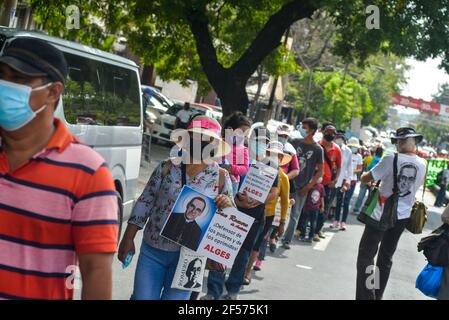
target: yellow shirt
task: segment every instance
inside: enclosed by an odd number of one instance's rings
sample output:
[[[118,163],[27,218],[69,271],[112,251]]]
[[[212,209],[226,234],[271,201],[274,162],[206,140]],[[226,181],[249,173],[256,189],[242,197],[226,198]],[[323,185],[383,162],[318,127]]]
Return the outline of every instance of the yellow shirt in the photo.
[[[364,168],[368,168],[371,163],[373,160],[373,156],[370,155],[365,158],[363,163],[364,167]]]
[[[274,200],[266,204],[265,209],[265,216],[269,217],[275,215],[278,198],[280,198],[281,214],[281,220],[287,220],[288,216],[289,200],[290,189],[290,185],[288,177],[282,170],[279,170],[278,177],[278,194]]]

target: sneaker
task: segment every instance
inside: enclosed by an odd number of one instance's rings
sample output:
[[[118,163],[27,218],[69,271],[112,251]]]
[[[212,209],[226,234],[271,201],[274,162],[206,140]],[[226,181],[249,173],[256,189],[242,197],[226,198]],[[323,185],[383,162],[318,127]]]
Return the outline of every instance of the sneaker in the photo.
[[[308,243],[312,243],[313,241],[313,239],[311,238],[307,238],[306,241]]]
[[[301,233],[299,230],[295,230],[294,233],[294,237],[299,238]]]
[[[287,250],[291,249],[291,247],[289,243],[288,242],[284,242],[286,243],[283,243],[283,248]]]
[[[343,221],[341,224],[341,226],[340,230],[345,231],[346,231],[346,225]]]
[[[225,296],[223,296],[222,300],[238,300],[238,294],[231,294],[230,293],[226,294]]]
[[[318,235],[319,238],[324,239],[326,238],[322,232],[319,232]]]
[[[299,241],[304,242],[305,242],[305,237],[301,237],[299,240]]]
[[[262,260],[257,260],[254,267],[252,268],[256,271],[260,271],[262,266]]]
[[[276,243],[270,243],[269,247],[270,251],[270,252],[275,253],[275,252],[277,248]]]
[[[245,277],[244,276],[243,285],[249,285],[251,282],[251,280]]]
[[[321,241],[319,236],[317,235],[315,235],[313,239],[313,241],[318,242],[320,242]]]
[[[216,300],[214,296],[207,294],[206,295],[200,298],[200,300]]]
[[[332,229],[338,229],[339,227],[339,223],[338,221],[334,221],[329,227]]]

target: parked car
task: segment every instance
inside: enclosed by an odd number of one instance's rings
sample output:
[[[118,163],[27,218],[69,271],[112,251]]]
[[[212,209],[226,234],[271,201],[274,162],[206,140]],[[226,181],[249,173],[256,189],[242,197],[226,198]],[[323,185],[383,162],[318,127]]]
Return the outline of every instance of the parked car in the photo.
[[[155,98],[158,102],[168,109],[170,107],[174,105],[174,102],[163,94],[160,91],[153,87],[145,85],[141,85],[142,91],[143,93],[143,90],[148,89],[151,91],[151,96]]]
[[[171,143],[171,132],[175,129],[176,119],[176,114],[184,107],[184,103],[180,102],[174,103],[174,105],[167,109],[167,111],[159,116],[156,120],[153,127],[152,138],[155,142]],[[192,111],[192,117],[196,115],[205,115],[213,118],[220,122],[222,118],[222,113],[213,108],[208,105],[202,104],[190,103]]]

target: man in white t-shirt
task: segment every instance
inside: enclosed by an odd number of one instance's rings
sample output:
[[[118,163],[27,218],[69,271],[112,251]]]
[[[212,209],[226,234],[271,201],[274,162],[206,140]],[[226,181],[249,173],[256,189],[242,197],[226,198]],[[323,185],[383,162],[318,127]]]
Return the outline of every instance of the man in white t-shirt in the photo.
[[[424,183],[426,172],[426,161],[416,155],[416,146],[424,138],[412,128],[399,128],[391,138],[392,143],[395,144],[399,153],[397,167],[398,177],[399,198],[397,214],[397,221],[394,227],[386,231],[381,231],[369,226],[365,226],[365,230],[360,242],[357,263],[357,282],[356,299],[367,300],[381,300],[386,287],[392,265],[392,258],[400,238],[409,220],[417,191]],[[380,220],[385,202],[393,193],[394,180],[393,176],[394,154],[388,154],[371,171],[364,174],[361,179],[363,184],[381,180],[377,205],[373,212],[372,219]],[[372,286],[373,273],[375,273],[374,279],[378,279],[378,286]],[[376,264],[374,259],[379,249]],[[376,266],[373,272],[372,265]]]
[[[185,102],[183,109],[179,110],[176,115],[176,128],[187,129],[189,122],[190,118],[192,114],[189,102]]]
[[[337,188],[336,195],[336,199],[335,218],[333,222],[329,227],[333,229],[339,229],[341,226],[341,231],[346,229],[345,221],[346,222],[347,215],[343,214],[343,219],[340,226],[341,212],[344,206],[344,199],[347,193],[351,186],[352,174],[352,153],[350,148],[346,144],[346,138],[343,132],[339,132],[335,139],[335,143],[340,147],[342,155],[342,162],[341,173],[337,181],[336,188]]]
[[[343,190],[343,193],[339,202],[337,197],[337,204],[336,219],[331,227],[337,229],[339,228],[340,230],[345,231],[347,227],[346,223],[349,212],[349,208],[351,200],[353,196],[357,184],[358,178],[358,174],[362,172],[363,166],[363,159],[359,151],[361,147],[357,138],[354,137],[349,139],[346,148],[349,152],[349,158],[349,162],[346,175],[346,183]],[[341,207],[343,210],[343,214],[340,223]],[[343,160],[343,167],[345,167],[345,160]],[[343,153],[343,147],[342,150]]]

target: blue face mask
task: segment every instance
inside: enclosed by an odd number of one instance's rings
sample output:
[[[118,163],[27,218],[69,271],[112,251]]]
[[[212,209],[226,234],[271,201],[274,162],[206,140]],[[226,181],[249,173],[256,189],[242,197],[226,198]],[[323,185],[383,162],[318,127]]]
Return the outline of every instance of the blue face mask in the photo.
[[[298,130],[303,138],[306,138],[308,135],[307,131],[303,128],[302,127],[298,129]]]
[[[33,111],[29,104],[31,93],[34,91],[42,90],[49,87],[52,83],[47,84],[33,89],[31,87],[3,80],[0,80],[0,127],[7,131],[14,131],[23,127],[34,119],[36,115],[45,109],[46,105],[43,106],[36,111]]]

